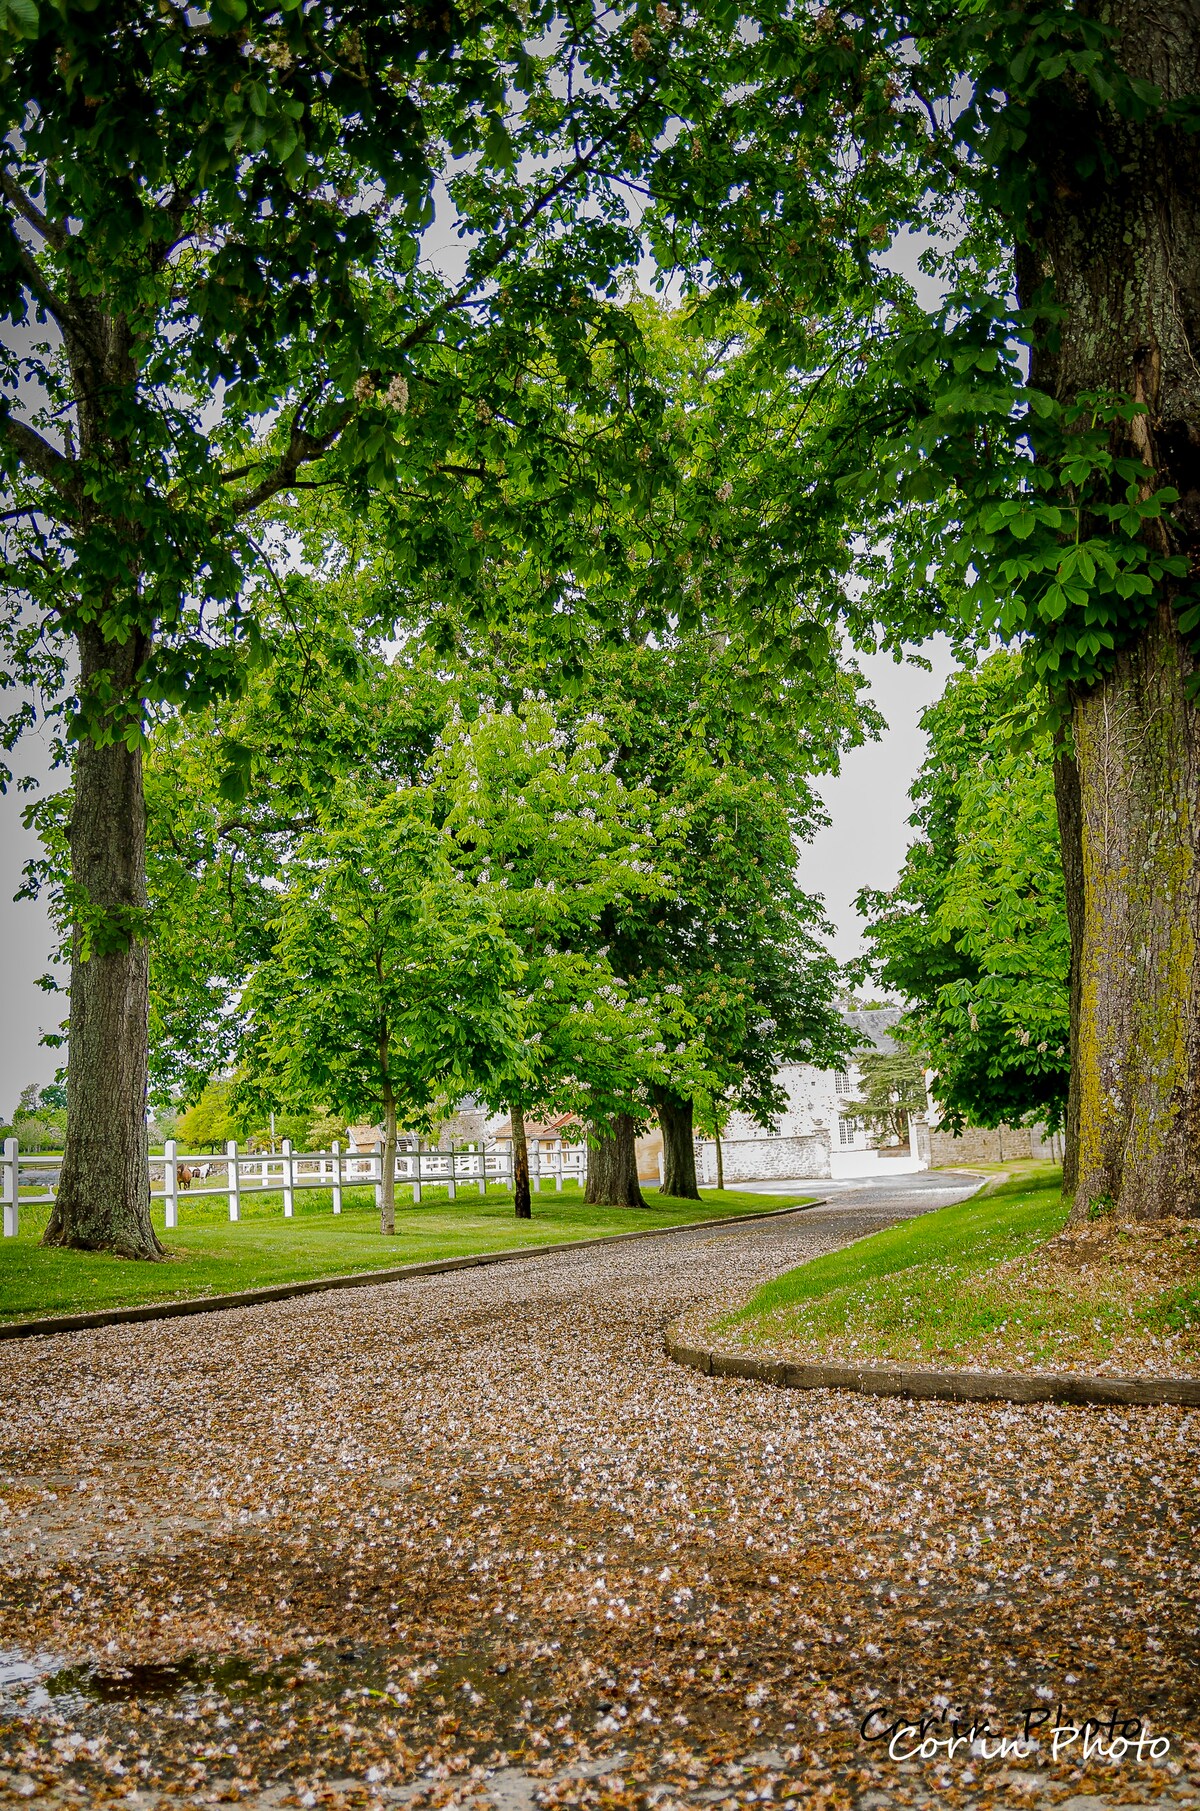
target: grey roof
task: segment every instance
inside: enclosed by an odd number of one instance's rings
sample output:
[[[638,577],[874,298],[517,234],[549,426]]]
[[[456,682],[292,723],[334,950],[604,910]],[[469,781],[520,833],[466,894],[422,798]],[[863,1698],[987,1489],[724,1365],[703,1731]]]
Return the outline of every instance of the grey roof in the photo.
[[[860,1049],[871,1047],[884,1054],[895,1054],[901,1048],[889,1034],[901,1017],[903,1010],[899,1005],[878,1008],[851,1010],[843,1010],[840,1015],[846,1024],[860,1034]]]

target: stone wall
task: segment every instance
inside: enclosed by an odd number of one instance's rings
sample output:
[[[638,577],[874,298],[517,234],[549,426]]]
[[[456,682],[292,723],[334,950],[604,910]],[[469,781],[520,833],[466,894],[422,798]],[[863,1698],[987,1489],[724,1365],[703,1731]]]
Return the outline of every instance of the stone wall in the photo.
[[[967,1127],[958,1138],[939,1128],[928,1128],[930,1159],[934,1166],[1026,1159],[1058,1160],[1061,1156],[1061,1144],[1057,1137],[1052,1141],[1043,1126],[1016,1128],[1006,1126],[992,1129]]]
[[[826,1138],[819,1135],[803,1136],[786,1136],[722,1140],[723,1171],[726,1185],[742,1181],[790,1178],[829,1177],[830,1172],[829,1146]],[[714,1183],[716,1178],[715,1148],[711,1140],[697,1140],[697,1171],[700,1182]]]

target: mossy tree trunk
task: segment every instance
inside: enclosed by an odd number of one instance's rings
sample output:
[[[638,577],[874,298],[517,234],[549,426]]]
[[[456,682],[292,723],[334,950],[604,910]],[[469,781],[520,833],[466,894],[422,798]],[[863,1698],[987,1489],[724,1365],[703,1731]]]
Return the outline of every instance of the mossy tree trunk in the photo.
[[[696,1176],[694,1138],[694,1106],[692,1101],[664,1091],[655,1094],[655,1104],[663,1139],[664,1172],[661,1192],[668,1196],[697,1200],[701,1199]]]
[[[637,1175],[635,1124],[630,1114],[617,1114],[610,1129],[594,1131],[589,1141],[588,1166],[585,1199],[589,1204],[637,1207],[646,1207]]]
[[[1172,610],[1163,605],[1155,629],[1119,658],[1111,677],[1076,700],[1073,723],[1080,770],[1084,907],[1078,1040],[1079,1136],[1075,1199],[1078,1214],[1111,1203],[1122,1217],[1151,1219],[1177,1213],[1200,1215],[1200,964],[1196,958],[1200,919],[1200,719],[1183,688],[1195,665],[1177,633]]]
[[[1069,999],[1069,1073],[1067,1106],[1063,1140],[1063,1193],[1074,1197],[1078,1180],[1079,1118],[1079,1079],[1078,1048],[1081,964],[1084,936],[1084,886],[1082,832],[1082,807],[1078,766],[1064,739],[1056,749],[1054,765],[1056,808],[1059,829],[1070,946]]]
[[[43,1245],[106,1251],[131,1259],[159,1259],[164,1253],[151,1222],[146,1113],[147,1089],[148,956],[146,942],[145,820],[141,752],[118,737],[105,743],[85,736],[75,749],[69,842],[72,880],[76,893],[76,925],[72,941],[67,1079],[68,1124],[58,1192],[42,1241]],[[146,649],[144,639],[131,635],[125,644],[108,643],[96,627],[80,636],[80,692],[112,690],[124,699],[135,686]]]
[[[1164,585],[1151,610],[1114,624],[1118,652],[1094,683],[1076,686],[1069,700],[1079,791],[1078,879],[1082,880],[1074,1098],[1070,1104],[1077,1126],[1074,1210],[1079,1217],[1100,1204],[1130,1218],[1200,1214],[1200,719],[1188,688],[1196,663],[1175,626],[1176,581]],[[1149,525],[1165,552],[1185,555],[1193,575],[1200,567],[1200,137],[1148,110],[1145,119],[1125,118],[1078,84],[1074,106],[1035,112],[1027,150],[1032,166],[1029,242],[1019,257],[1019,288],[1026,303],[1049,284],[1061,313],[1054,332],[1032,350],[1031,380],[1064,403],[1089,392],[1118,391],[1145,407],[1112,433],[1113,451],[1146,465],[1146,492],[1172,485],[1180,495],[1169,522]],[[1128,75],[1157,85],[1169,103],[1200,92],[1200,12],[1191,0],[1110,0],[1101,10]],[[1085,533],[1104,532],[1098,521],[1084,518]]]
[[[523,1111],[514,1107],[510,1112],[510,1122],[512,1134],[513,1180],[515,1217],[522,1219],[532,1218],[530,1178],[527,1139]]]

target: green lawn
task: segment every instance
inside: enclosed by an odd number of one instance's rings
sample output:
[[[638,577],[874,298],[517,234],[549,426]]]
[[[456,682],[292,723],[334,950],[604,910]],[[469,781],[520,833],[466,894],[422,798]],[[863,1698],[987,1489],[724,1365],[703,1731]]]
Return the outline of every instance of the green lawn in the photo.
[[[1059,1170],[1052,1165],[1024,1165],[1022,1174],[964,1202],[898,1224],[784,1274],[759,1289],[745,1306],[720,1320],[719,1330],[737,1334],[749,1345],[773,1343],[851,1359],[937,1357],[970,1347],[1002,1330],[1016,1339],[1055,1311],[1034,1291],[1023,1299],[1005,1288],[992,1288],[986,1273],[1031,1251],[1062,1228],[1067,1216]]]
[[[205,1295],[466,1255],[679,1224],[727,1214],[760,1212],[797,1203],[812,1197],[704,1190],[702,1203],[662,1197],[654,1186],[646,1190],[647,1210],[586,1206],[577,1185],[567,1184],[560,1196],[551,1189],[533,1196],[533,1219],[516,1221],[510,1192],[491,1187],[484,1199],[460,1186],[458,1201],[450,1202],[445,1189],[425,1185],[419,1208],[398,1199],[396,1237],[381,1236],[371,1188],[345,1189],[342,1215],[333,1216],[329,1190],[297,1190],[295,1217],[284,1220],[280,1194],[242,1195],[241,1221],[230,1224],[224,1197],[196,1199],[181,1194],[178,1230],[164,1232],[161,1205],[154,1204],[154,1221],[171,1255],[165,1263],[141,1264],[96,1254],[40,1249],[38,1242],[48,1214],[47,1207],[22,1207],[20,1237],[0,1240],[0,1317],[7,1321]]]

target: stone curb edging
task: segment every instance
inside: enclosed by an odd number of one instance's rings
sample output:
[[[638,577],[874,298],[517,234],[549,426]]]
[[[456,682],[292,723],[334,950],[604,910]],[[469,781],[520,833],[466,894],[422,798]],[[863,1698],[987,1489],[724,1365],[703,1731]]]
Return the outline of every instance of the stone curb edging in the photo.
[[[779,1209],[716,1217],[673,1226],[650,1228],[541,1245],[357,1272],[207,1297],[197,1297],[11,1323],[0,1323],[0,1340],[75,1332],[115,1325],[161,1320],[260,1304],[330,1291],[367,1286],[584,1249],[615,1243],[773,1219],[827,1205],[826,1197]]]
[[[839,1389],[874,1395],[961,1401],[999,1401],[1024,1404],[1048,1402],[1090,1406],[1149,1405],[1200,1406],[1200,1379],[1089,1376],[1077,1374],[948,1371],[900,1366],[857,1366],[839,1363],[759,1359],[683,1343],[669,1327],[665,1336],[666,1355],[676,1363],[706,1375],[742,1378],[792,1389]]]

